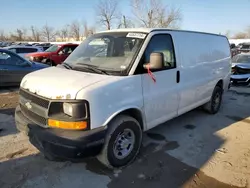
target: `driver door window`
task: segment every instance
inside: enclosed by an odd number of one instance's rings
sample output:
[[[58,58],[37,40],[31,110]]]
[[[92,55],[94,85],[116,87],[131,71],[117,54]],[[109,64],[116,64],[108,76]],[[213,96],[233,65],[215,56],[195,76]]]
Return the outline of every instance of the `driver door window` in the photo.
[[[166,34],[160,34],[152,37],[145,51],[144,58],[144,63],[149,63],[150,55],[151,53],[156,52],[162,52],[164,55],[164,69],[167,69],[176,68],[176,63],[175,59],[174,50],[172,39],[170,35]]]

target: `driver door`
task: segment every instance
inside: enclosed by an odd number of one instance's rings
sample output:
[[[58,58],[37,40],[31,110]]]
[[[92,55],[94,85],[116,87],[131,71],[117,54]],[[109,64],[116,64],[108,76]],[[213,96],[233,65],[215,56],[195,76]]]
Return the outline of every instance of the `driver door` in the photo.
[[[143,97],[144,101],[144,108],[147,124],[147,128],[150,129],[172,118],[177,116],[180,95],[178,87],[179,80],[178,79],[178,69],[176,60],[175,55],[173,42],[170,34],[157,34],[152,36],[150,41],[144,53],[141,64],[149,63],[150,55],[153,52],[162,52],[164,55],[164,67],[160,70],[152,71],[156,81],[154,81],[147,72],[144,68],[144,74],[142,74]]]

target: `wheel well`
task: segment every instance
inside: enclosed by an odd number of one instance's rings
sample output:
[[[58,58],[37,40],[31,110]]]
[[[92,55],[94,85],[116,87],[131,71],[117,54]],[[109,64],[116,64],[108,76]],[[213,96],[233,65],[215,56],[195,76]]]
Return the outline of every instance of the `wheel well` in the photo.
[[[144,127],[143,120],[141,112],[137,109],[131,108],[133,109],[128,109],[124,111],[123,111],[120,113],[118,114],[122,114],[130,116],[134,118],[138,121],[140,125],[142,130],[144,130]]]
[[[219,86],[222,90],[223,88],[223,80],[219,80],[216,85],[217,86]]]

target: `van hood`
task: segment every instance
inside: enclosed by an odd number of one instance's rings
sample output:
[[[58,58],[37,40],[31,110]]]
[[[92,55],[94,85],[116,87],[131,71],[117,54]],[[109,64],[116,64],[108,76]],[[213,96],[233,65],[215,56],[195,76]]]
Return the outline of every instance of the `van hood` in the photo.
[[[53,99],[75,99],[78,92],[82,89],[98,82],[103,81],[112,77],[113,76],[105,75],[88,73],[71,70],[59,67],[52,67],[33,72],[26,75],[23,79],[21,83],[21,88],[25,89],[33,93],[46,98]]]

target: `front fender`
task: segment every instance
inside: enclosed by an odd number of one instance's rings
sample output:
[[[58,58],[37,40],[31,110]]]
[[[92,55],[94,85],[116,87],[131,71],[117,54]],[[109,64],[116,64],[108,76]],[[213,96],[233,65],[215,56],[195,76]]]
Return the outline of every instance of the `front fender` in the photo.
[[[140,112],[143,122],[143,125],[146,130],[145,121],[146,123],[145,118],[143,111],[143,110],[136,106],[127,106],[123,108],[122,108],[114,113],[106,119],[106,120],[103,125],[103,126],[107,126],[118,114],[122,114],[124,112],[128,110],[133,110],[131,109],[136,110],[139,112]]]

